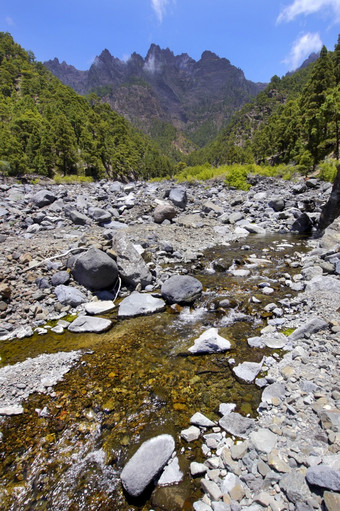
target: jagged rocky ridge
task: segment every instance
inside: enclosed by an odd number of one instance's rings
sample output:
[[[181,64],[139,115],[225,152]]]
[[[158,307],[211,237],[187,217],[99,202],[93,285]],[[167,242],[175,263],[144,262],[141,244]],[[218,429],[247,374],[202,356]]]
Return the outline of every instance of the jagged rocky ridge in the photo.
[[[175,55],[168,49],[161,49],[158,45],[152,44],[145,58],[134,52],[126,62],[112,56],[107,49],[97,56],[88,71],[81,71],[57,59],[45,62],[45,66],[51,71],[65,84],[70,86],[83,95],[93,91],[97,93],[119,113],[141,128],[152,134],[154,120],[170,123],[200,145],[214,138],[220,128],[226,124],[234,111],[242,106],[264,88],[265,84],[251,82],[245,78],[242,70],[234,66],[225,58],[221,58],[211,51],[205,51],[197,62],[187,54]]]

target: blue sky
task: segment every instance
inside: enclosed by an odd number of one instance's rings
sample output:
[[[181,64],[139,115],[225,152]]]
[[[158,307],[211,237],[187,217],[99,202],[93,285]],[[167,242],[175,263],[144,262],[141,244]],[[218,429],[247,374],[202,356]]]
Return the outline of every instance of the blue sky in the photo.
[[[229,59],[232,64],[242,69],[248,79],[255,81],[269,81],[274,74],[281,76],[298,66],[311,52],[319,50],[324,43],[328,49],[333,50],[340,32],[340,0],[56,0],[0,0],[0,31],[10,32],[16,41],[27,50],[33,51],[38,61],[44,61],[56,57],[80,69],[88,69],[95,56],[106,48],[117,58],[126,59],[134,51],[145,57],[151,43],[159,44],[163,48],[169,48],[176,54],[187,53],[197,61],[204,50],[209,50]]]

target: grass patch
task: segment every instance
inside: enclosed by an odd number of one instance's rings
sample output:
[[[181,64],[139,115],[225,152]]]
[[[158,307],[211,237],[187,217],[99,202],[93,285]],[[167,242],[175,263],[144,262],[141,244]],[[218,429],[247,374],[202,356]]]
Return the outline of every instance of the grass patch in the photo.
[[[90,176],[74,175],[69,175],[65,176],[55,175],[53,179],[56,184],[64,184],[85,183],[92,183],[94,179]]]

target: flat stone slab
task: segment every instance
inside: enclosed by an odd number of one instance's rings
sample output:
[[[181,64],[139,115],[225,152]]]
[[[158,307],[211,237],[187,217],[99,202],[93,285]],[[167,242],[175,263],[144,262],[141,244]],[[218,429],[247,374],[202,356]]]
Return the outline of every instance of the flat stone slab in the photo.
[[[190,427],[186,429],[181,431],[181,437],[188,442],[191,442],[197,440],[200,436],[200,430],[198,427],[194,426],[190,426]]]
[[[90,302],[85,304],[85,311],[89,314],[93,315],[102,314],[109,312],[115,308],[115,303],[111,300],[99,300],[101,301],[96,301]]]
[[[198,338],[194,341],[194,345],[187,350],[193,354],[213,353],[224,352],[230,349],[231,345],[229,341],[218,334],[218,328],[211,328],[206,331]]]
[[[20,405],[13,405],[11,406],[1,407],[0,410],[0,417],[1,415],[8,416],[19,415],[24,413],[24,410],[22,406]]]
[[[98,318],[90,316],[79,316],[69,325],[68,329],[70,332],[77,333],[84,333],[88,332],[97,333],[103,332],[109,329],[112,325],[112,321],[102,318]]]
[[[253,382],[258,374],[259,374],[262,368],[263,362],[261,361],[260,363],[248,362],[244,362],[234,367],[233,368],[233,372],[241,379],[249,383]]]
[[[141,315],[146,315],[155,313],[160,312],[164,310],[166,306],[165,301],[159,298],[156,298],[149,294],[141,293],[134,291],[131,295],[125,298],[121,303],[119,307],[118,314],[119,317],[131,317]]]
[[[262,401],[262,402],[271,403],[273,398],[282,398],[285,396],[286,390],[285,385],[282,383],[275,383],[268,385],[264,390],[261,397]]]
[[[183,473],[180,469],[178,457],[176,455],[169,463],[165,468],[158,482],[158,486],[166,486],[176,484],[180,482],[183,478]]]
[[[216,426],[216,423],[212,421],[201,413],[200,412],[196,412],[190,419],[190,423],[197,426],[206,427],[211,427]]]
[[[242,438],[248,438],[249,434],[253,430],[255,423],[255,419],[246,418],[239,414],[234,412],[231,412],[220,419],[219,424],[224,430],[233,435]]]
[[[124,467],[120,477],[121,477],[122,484],[127,493],[134,497],[141,495],[146,488],[161,471],[169,460],[175,448],[175,442],[171,435],[164,434],[150,439],[142,444],[136,452]]]
[[[273,334],[269,335],[270,334],[265,335],[260,338],[264,345],[272,349],[280,349],[284,347],[287,343],[288,342],[288,338],[283,334],[278,332],[274,332]]]

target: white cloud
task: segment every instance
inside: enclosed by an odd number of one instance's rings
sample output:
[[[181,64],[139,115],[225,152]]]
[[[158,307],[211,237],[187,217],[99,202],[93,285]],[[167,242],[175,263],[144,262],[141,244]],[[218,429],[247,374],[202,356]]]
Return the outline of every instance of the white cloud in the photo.
[[[151,0],[151,5],[156,14],[157,18],[158,18],[159,22],[162,22],[165,14],[167,5],[169,4],[170,0]]]
[[[291,51],[289,55],[284,61],[285,64],[287,64],[290,70],[295,70],[311,53],[315,52],[319,52],[322,46],[322,42],[318,33],[307,33],[296,40],[293,44]]]
[[[335,15],[336,21],[340,21],[340,0],[294,0],[292,4],[284,8],[280,13],[277,19],[277,23],[284,22],[289,22],[294,20],[297,16],[302,15],[307,15],[315,13],[322,10],[324,15],[325,10],[327,9]]]
[[[15,26],[14,20],[9,16],[6,16],[5,21],[8,26]]]

